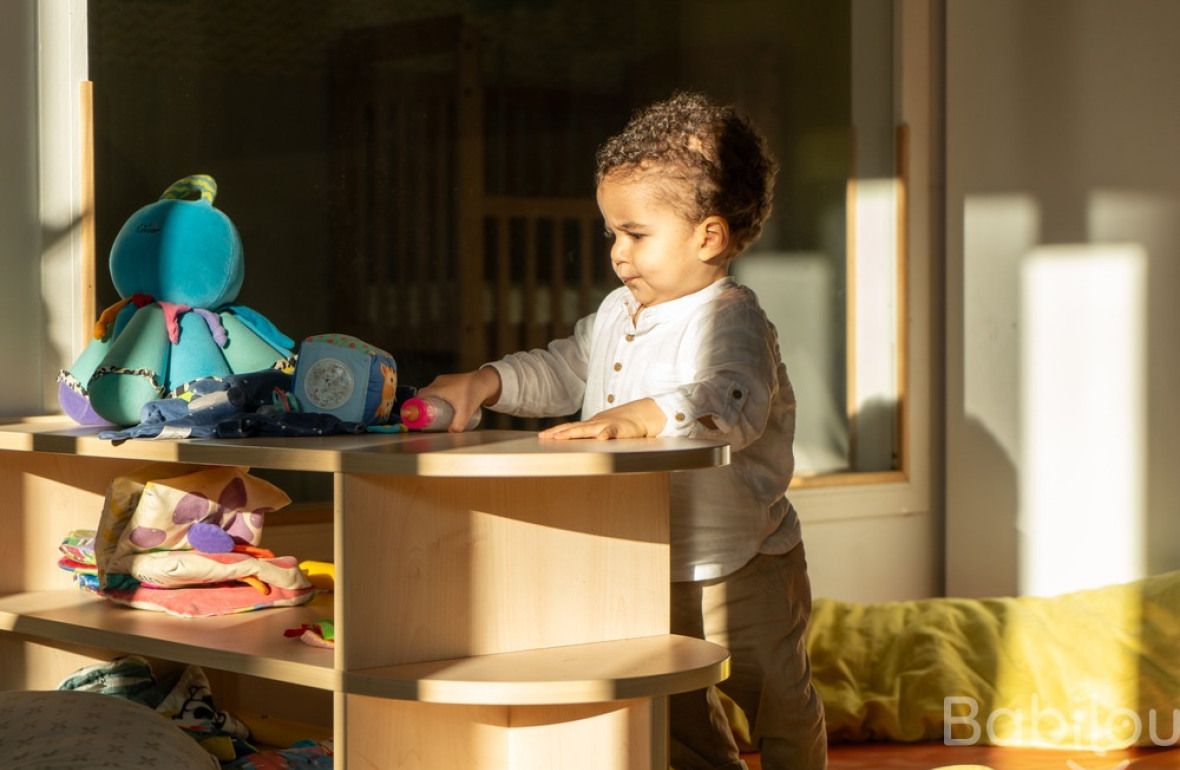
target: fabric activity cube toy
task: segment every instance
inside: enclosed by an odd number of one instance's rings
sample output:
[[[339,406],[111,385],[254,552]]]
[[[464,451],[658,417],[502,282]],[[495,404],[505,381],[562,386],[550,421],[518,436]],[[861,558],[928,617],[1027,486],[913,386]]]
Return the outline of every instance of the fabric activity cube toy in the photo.
[[[309,337],[301,343],[294,379],[294,393],[302,411],[331,414],[343,421],[371,425],[389,423],[397,397],[397,366],[393,357],[387,352],[349,335],[328,333]]]
[[[218,185],[209,175],[193,175],[175,182],[156,202],[137,210],[124,224],[111,247],[110,264],[111,278],[121,299],[102,313],[94,329],[94,338],[74,363],[59,375],[59,401],[64,412],[80,424],[135,425],[146,402],[174,395],[179,388],[196,379],[290,366],[293,343],[259,312],[234,302],[244,282],[244,260],[241,240],[231,220],[213,205]]]

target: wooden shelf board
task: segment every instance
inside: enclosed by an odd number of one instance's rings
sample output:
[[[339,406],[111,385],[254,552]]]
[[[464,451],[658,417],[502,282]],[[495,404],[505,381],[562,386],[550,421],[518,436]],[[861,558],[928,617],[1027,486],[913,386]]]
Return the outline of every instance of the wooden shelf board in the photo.
[[[348,693],[422,702],[479,705],[532,705],[597,703],[665,695],[707,687],[725,679],[729,672],[729,652],[716,644],[675,634],[636,638],[360,670],[345,674],[345,688]]]
[[[605,475],[614,473],[653,472],[712,467],[729,463],[729,446],[720,442],[690,439],[657,438],[604,441],[540,441],[534,433],[522,431],[480,430],[462,433],[369,434],[298,438],[281,438],[130,440],[117,445],[97,437],[99,429],[78,426],[65,417],[36,417],[0,426],[0,450],[39,452],[120,459],[222,465],[239,465],[286,470],[453,477],[519,477]]]
[[[120,606],[81,591],[43,591],[10,595],[0,598],[0,630],[15,633],[34,640],[86,645],[159,658],[329,690],[336,689],[339,683],[332,649],[316,648],[283,636],[283,630],[332,616],[332,598],[320,595],[304,606],[279,608],[207,618],[185,618]]]

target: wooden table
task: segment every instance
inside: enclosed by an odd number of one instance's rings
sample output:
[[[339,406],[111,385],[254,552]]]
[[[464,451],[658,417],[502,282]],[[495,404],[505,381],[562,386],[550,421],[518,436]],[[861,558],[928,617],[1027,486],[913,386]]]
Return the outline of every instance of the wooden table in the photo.
[[[669,439],[543,442],[530,433],[485,430],[462,434],[375,434],[304,439],[130,441],[116,446],[59,418],[35,418],[0,427],[0,501],[5,536],[0,539],[0,689],[51,688],[77,667],[124,652],[204,667],[210,674],[219,706],[333,734],[340,768],[665,768],[667,694],[715,684],[728,674],[728,653],[714,644],[668,634],[668,472],[725,464],[729,449],[715,442]],[[303,558],[333,558],[337,589],[306,606],[206,619],[185,619],[114,606],[72,587],[69,576],[56,567],[57,546],[69,529],[95,528],[110,479],[146,463],[233,465],[331,475],[332,502],[269,514],[262,545]],[[282,637],[283,629],[333,616],[338,637],[334,651],[310,647]]]

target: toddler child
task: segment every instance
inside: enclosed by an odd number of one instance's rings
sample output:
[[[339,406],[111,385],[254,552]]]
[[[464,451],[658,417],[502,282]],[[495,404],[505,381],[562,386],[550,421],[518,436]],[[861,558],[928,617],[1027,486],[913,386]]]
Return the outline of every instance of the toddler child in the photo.
[[[544,440],[681,436],[722,439],[731,445],[731,463],[725,467],[671,474],[672,632],[707,639],[730,649],[733,674],[718,688],[744,711],[766,770],[809,770],[826,766],[826,740],[821,702],[813,688],[805,644],[811,597],[798,517],[785,496],[793,471],[794,395],[779,353],[776,333],[751,290],[728,277],[728,264],[757,239],[771,206],[775,166],[759,133],[731,107],[717,106],[699,94],[678,94],[637,113],[597,154],[597,199],[611,243],[610,261],[623,286],[608,294],[595,313],[577,322],[572,337],[552,341],[547,348],[515,353],[472,372],[440,376],[420,393],[447,399],[456,408],[452,430],[460,430],[480,405],[519,416],[562,416],[580,410],[581,420],[552,427],[539,434]],[[671,764],[679,770],[744,768],[721,695],[711,688],[670,698]]]

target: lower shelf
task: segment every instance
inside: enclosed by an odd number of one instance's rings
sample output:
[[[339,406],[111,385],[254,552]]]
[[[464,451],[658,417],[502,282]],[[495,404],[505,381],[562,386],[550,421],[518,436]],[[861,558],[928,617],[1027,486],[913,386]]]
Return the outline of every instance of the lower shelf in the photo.
[[[727,678],[729,671],[729,652],[723,647],[698,639],[674,635],[663,635],[375,668],[345,673],[345,690],[351,694],[434,703],[485,705],[528,705],[599,703],[636,698],[655,697],[703,688]]]
[[[332,616],[332,598],[324,595],[301,607],[281,608],[209,618],[189,619],[123,607],[78,591],[42,591],[0,597],[0,629],[37,641],[77,644],[164,659],[325,690],[390,699],[449,704],[502,705],[582,704],[655,697],[706,687],[729,675],[729,653],[718,645],[684,636],[662,635],[341,672],[335,669],[333,650],[308,646],[283,636],[283,630]]]
[[[45,591],[9,595],[0,599],[0,631],[9,631],[35,640],[93,646],[270,679],[327,690],[339,689],[339,678],[335,670],[333,650],[308,646],[283,636],[283,630],[333,616],[331,596],[318,596],[306,605],[206,618],[185,618],[119,606],[89,594],[76,591]]]

